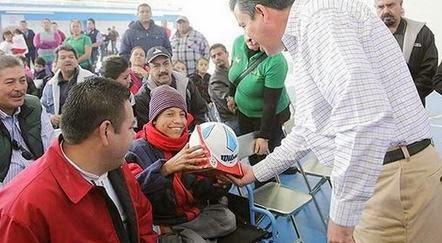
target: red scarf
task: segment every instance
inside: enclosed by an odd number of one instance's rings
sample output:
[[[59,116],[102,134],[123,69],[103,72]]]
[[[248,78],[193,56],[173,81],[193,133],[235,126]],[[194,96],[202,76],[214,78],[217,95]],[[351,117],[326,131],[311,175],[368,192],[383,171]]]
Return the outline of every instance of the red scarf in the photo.
[[[166,160],[169,160],[174,154],[178,152],[184,147],[188,140],[188,129],[187,124],[180,138],[171,138],[165,135],[155,128],[151,122],[148,122],[143,128],[144,138],[152,145],[162,151]],[[195,204],[193,196],[187,189],[183,183],[181,178],[182,174],[181,172],[173,174],[173,181],[172,181],[175,193],[175,197],[177,205],[177,213],[186,215],[188,221],[192,220],[200,214],[200,210],[193,205]]]
[[[172,155],[179,151],[184,147],[188,140],[188,130],[187,125],[185,128],[180,138],[172,138],[165,135],[155,128],[151,122],[150,122],[143,126],[143,138],[147,140],[150,144],[157,148],[164,153],[166,160],[171,159]]]

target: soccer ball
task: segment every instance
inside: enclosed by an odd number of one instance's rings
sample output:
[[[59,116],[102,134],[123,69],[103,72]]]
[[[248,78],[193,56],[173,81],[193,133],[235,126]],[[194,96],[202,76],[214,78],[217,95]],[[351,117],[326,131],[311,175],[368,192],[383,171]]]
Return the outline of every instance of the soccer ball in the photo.
[[[222,123],[218,122],[207,122],[196,126],[194,132],[190,135],[189,145],[190,147],[198,145],[201,145],[204,149],[210,153],[210,164],[213,168],[226,167],[233,167],[237,165],[238,161],[238,152],[239,148],[238,144],[238,140],[233,130],[228,126]]]

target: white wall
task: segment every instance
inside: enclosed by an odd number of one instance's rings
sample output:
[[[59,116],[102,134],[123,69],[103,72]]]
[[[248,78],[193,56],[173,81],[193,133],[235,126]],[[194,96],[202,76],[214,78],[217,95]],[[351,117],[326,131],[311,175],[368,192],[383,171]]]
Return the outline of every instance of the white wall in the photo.
[[[183,15],[189,17],[190,25],[205,35],[209,42],[209,44],[220,43],[224,44],[230,51],[234,39],[243,32],[242,32],[229,8],[229,0],[186,0],[186,4],[183,8]]]

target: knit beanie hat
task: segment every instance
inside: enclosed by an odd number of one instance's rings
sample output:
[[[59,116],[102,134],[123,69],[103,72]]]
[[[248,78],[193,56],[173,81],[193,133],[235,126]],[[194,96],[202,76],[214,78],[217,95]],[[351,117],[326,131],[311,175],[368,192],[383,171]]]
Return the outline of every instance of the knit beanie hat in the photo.
[[[187,106],[185,101],[181,94],[179,94],[177,90],[168,85],[162,85],[151,90],[151,98],[149,106],[149,121],[153,120],[164,110],[172,107],[176,107],[182,109],[187,115]]]

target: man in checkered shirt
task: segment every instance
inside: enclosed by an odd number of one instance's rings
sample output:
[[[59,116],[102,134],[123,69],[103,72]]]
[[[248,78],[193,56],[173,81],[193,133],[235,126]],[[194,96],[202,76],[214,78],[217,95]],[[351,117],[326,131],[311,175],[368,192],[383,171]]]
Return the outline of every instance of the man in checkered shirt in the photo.
[[[230,6],[240,26],[244,28],[246,34],[258,42],[267,54],[272,55],[286,48],[294,60],[296,104],[296,125],[278,147],[262,161],[252,167],[243,165],[244,176],[241,180],[230,178],[240,186],[257,180],[265,181],[282,172],[312,151],[320,162],[332,167],[331,180],[333,185],[328,226],[328,242],[363,243],[381,242],[385,243],[440,242],[442,238],[442,162],[431,142],[430,127],[428,118],[398,44],[388,29],[364,2],[357,0],[230,0]]]
[[[172,50],[172,58],[174,61],[177,60],[183,61],[186,65],[188,74],[195,73],[196,63],[199,58],[204,57],[209,61],[209,49],[210,47],[206,39],[203,34],[193,29],[189,24],[189,20],[184,16],[179,16],[176,21],[177,23],[177,31],[173,36],[171,40]]]

